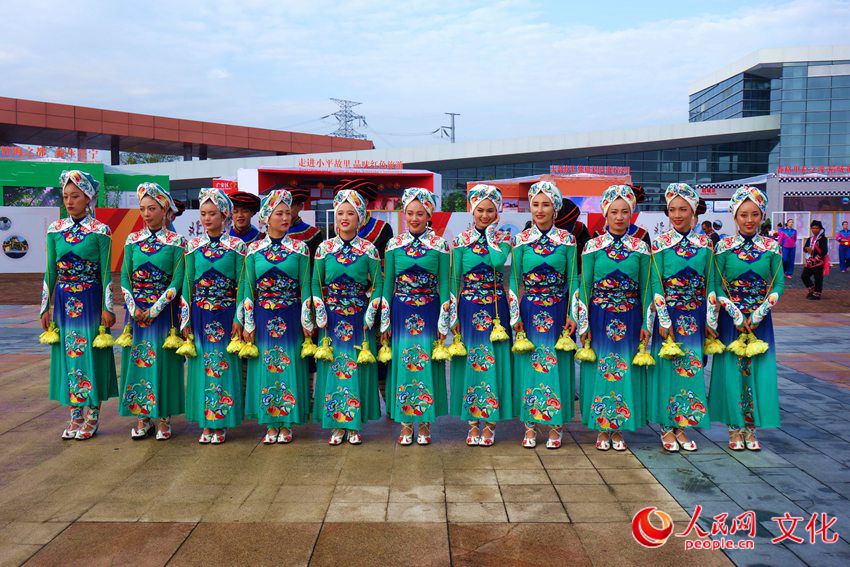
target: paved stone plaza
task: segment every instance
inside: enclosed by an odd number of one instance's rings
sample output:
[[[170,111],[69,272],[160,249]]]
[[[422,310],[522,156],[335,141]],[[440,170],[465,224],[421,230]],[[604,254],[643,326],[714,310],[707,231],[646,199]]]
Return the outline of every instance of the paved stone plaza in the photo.
[[[560,451],[522,449],[520,424],[499,425],[495,447],[465,447],[465,424],[454,418],[441,418],[433,429],[435,442],[431,447],[396,446],[397,427],[386,419],[368,425],[363,446],[328,447],[325,432],[313,425],[295,429],[295,443],[263,447],[260,427],[251,422],[229,432],[226,445],[199,447],[196,427],[176,418],[174,439],[167,442],[129,440],[130,419],[117,417],[116,399],[105,404],[98,436],[85,443],[58,439],[68,412],[47,399],[48,349],[37,344],[37,310],[34,306],[0,306],[0,551],[2,565],[114,564],[377,565],[701,564],[848,565],[850,556],[850,313],[776,314],[783,428],[760,433],[764,451],[733,453],[726,448],[726,430],[719,424],[696,438],[700,450],[694,455],[664,455],[653,429],[625,435],[632,451],[599,453],[593,446],[595,435],[574,422]],[[754,510],[759,524],[754,551],[684,551],[683,538],[674,537],[657,549],[644,549],[631,536],[631,517],[648,504],[670,513],[677,533],[684,530],[697,503],[704,508],[698,525],[709,530],[714,515]],[[817,511],[837,517],[838,543],[810,545],[804,524]],[[781,533],[771,518],[785,513],[806,518],[795,531],[806,543],[771,544],[770,539]]]

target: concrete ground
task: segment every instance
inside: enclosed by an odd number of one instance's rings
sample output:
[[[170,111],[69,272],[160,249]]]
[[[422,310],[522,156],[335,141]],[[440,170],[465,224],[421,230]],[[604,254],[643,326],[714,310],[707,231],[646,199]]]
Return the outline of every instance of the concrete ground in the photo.
[[[260,427],[251,422],[231,431],[223,446],[198,446],[196,426],[175,418],[175,437],[167,442],[129,440],[130,419],[118,417],[116,399],[105,404],[99,434],[88,442],[59,440],[68,412],[47,399],[48,350],[37,343],[37,309],[33,306],[0,305],[0,522],[0,561],[3,565],[110,564],[456,565],[619,564],[720,564],[847,565],[850,561],[850,332],[850,313],[779,313],[776,317],[783,427],[760,435],[765,449],[758,453],[728,451],[725,430],[721,424],[694,436],[700,446],[696,454],[664,454],[651,427],[627,436],[631,450],[623,454],[595,451],[592,434],[574,421],[560,451],[521,448],[522,427],[516,422],[498,425],[496,445],[487,449],[464,446],[465,424],[453,418],[441,418],[433,429],[433,446],[396,446],[397,427],[386,419],[368,424],[363,446],[327,446],[327,432],[313,425],[297,428],[292,445],[262,446]],[[758,524],[754,551],[685,551],[684,538],[674,537],[658,548],[646,549],[634,541],[630,522],[636,510],[653,505],[671,515],[676,533],[684,531],[697,503],[703,507],[698,526],[709,531],[714,516],[754,511]],[[829,531],[841,536],[835,544],[808,543],[805,525],[814,512],[839,518]],[[780,533],[772,518],[786,513],[804,518],[794,533],[806,542],[772,544],[769,539]]]

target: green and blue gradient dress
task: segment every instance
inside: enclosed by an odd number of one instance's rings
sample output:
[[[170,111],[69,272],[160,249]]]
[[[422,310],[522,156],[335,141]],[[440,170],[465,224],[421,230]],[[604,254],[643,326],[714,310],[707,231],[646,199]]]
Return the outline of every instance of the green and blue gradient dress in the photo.
[[[379,419],[381,415],[376,363],[358,364],[359,349],[365,337],[372,353],[375,353],[375,338],[372,329],[380,304],[381,282],[381,265],[377,250],[371,243],[357,236],[347,242],[338,236],[320,243],[315,256],[311,284],[313,305],[320,338],[330,337],[333,351],[333,361],[318,360],[314,393],[313,420],[326,428],[360,430],[365,421]]]
[[[713,246],[710,237],[690,231],[685,235],[673,229],[659,235],[653,244],[652,253],[653,268],[651,272],[653,300],[657,316],[653,329],[651,349],[656,364],[648,368],[648,419],[661,425],[664,432],[674,428],[708,428],[710,424],[703,363],[703,351],[706,335],[706,327],[717,329],[717,302],[715,292]],[[671,332],[684,354],[671,360],[659,356],[663,341],[660,334],[660,326]]]
[[[238,285],[244,266],[246,247],[241,239],[225,234],[215,237],[204,234],[189,241],[186,253],[186,275],[181,303],[181,330],[191,327],[197,356],[189,359],[187,382],[186,417],[203,428],[218,429],[237,427],[243,419],[243,391],[241,362],[237,354],[228,353],[226,349],[231,338],[233,322],[241,323],[242,312],[238,307]]]
[[[310,288],[309,251],[306,243],[288,237],[274,238],[267,235],[262,239],[248,245],[245,270],[239,288],[246,332],[256,332],[255,342],[259,351],[259,357],[248,360],[245,406],[246,417],[254,418],[267,427],[291,426],[305,423],[309,419],[310,405],[309,375],[307,360],[301,358],[300,351],[304,336],[303,329],[312,330],[312,316],[309,308]]]
[[[535,347],[531,353],[518,353],[514,355],[515,401],[516,412],[522,421],[528,424],[543,424],[557,427],[571,421],[574,415],[574,352],[557,351],[555,346],[566,324],[572,295],[577,290],[576,253],[575,240],[569,232],[553,226],[545,232],[533,225],[514,237],[509,296],[512,327],[521,321],[528,338]]]
[[[633,366],[632,361],[638,350],[641,329],[647,329],[647,319],[643,313],[651,311],[649,271],[650,267],[650,250],[645,242],[628,234],[620,236],[606,232],[587,243],[582,256],[582,282],[575,301],[575,316],[579,337],[589,329],[591,333],[591,345],[596,355],[596,362],[582,362],[580,369],[580,407],[583,422],[588,428],[608,432],[637,429],[646,424],[646,374],[643,367]]]
[[[97,407],[104,401],[118,394],[113,349],[93,349],[92,342],[98,333],[103,311],[113,312],[110,265],[111,259],[111,238],[108,226],[88,215],[80,219],[65,218],[54,222],[47,229],[47,266],[42,291],[40,316],[49,310],[52,298],[54,302],[53,320],[59,330],[60,342],[51,346],[51,360],[49,386],[49,398],[70,407]]]
[[[132,345],[124,349],[121,364],[121,394],[120,415],[142,418],[163,418],[184,413],[184,359],[173,350],[162,348],[170,330],[179,326],[180,317],[179,310],[180,293],[185,273],[185,241],[182,236],[165,228],[154,231],[145,228],[129,235],[124,248],[121,283],[132,332]],[[153,322],[143,327],[133,317],[136,311],[148,310]]]
[[[482,420],[489,422],[512,419],[514,415],[512,379],[511,340],[491,342],[490,337],[494,321],[498,317],[503,325],[509,321],[510,311],[503,283],[504,266],[511,251],[510,232],[497,230],[495,222],[483,230],[469,228],[455,239],[452,255],[452,290],[451,329],[459,322],[461,335],[468,353],[466,357],[455,357],[450,362],[451,414],[468,421]]]
[[[725,309],[720,312],[718,327],[719,338],[726,346],[739,337],[739,333],[736,329],[748,316],[756,327],[755,336],[769,344],[769,351],[752,357],[740,357],[728,350],[722,354],[714,356],[709,401],[709,409],[713,420],[725,423],[733,428],[750,427],[780,427],[780,415],[776,367],[776,347],[770,311],[784,291],[783,263],[780,246],[775,240],[758,235],[747,237],[737,234],[720,240],[716,247],[717,280],[716,291],[719,303]]]
[[[429,228],[418,236],[407,232],[392,239],[386,248],[380,329],[382,333],[392,330],[392,359],[387,379],[387,412],[390,418],[400,423],[433,422],[437,416],[446,415],[448,408],[446,386],[446,363],[432,361],[432,350],[438,334],[447,335],[449,331],[450,252],[446,241]]]

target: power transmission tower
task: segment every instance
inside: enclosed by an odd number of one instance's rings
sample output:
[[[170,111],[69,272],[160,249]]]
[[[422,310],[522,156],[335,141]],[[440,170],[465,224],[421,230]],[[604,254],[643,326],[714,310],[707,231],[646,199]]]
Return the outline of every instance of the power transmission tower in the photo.
[[[337,120],[339,124],[338,128],[330,134],[332,136],[357,139],[366,139],[365,135],[358,132],[354,129],[354,122],[357,120],[360,126],[367,126],[365,117],[350,110],[355,106],[363,103],[353,101],[331,98],[331,100],[340,106],[340,110],[332,114]]]
[[[461,115],[458,113],[454,113],[448,112],[443,114],[450,115],[451,122],[451,126],[444,126],[440,127],[440,131],[441,137],[449,137],[451,143],[455,143],[455,117]]]

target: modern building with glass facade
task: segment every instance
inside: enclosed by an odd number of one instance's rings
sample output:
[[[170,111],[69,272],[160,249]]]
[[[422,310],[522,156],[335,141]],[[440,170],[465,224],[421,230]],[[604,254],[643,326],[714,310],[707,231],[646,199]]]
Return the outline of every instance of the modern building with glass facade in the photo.
[[[648,198],[644,208],[661,207],[663,187],[674,181],[694,184],[721,183],[772,172],[779,166],[813,166],[850,165],[850,45],[759,50],[695,83],[690,90],[688,123],[625,130],[451,144],[401,149],[387,148],[299,157],[336,158],[382,161],[403,161],[406,167],[434,171],[442,176],[442,194],[466,190],[467,182],[548,173],[552,165],[629,166],[633,182],[646,187]],[[169,175],[176,191],[207,186],[213,177],[233,176],[238,168],[297,165],[299,156],[279,156],[264,158],[230,159],[143,165],[134,168]]]

